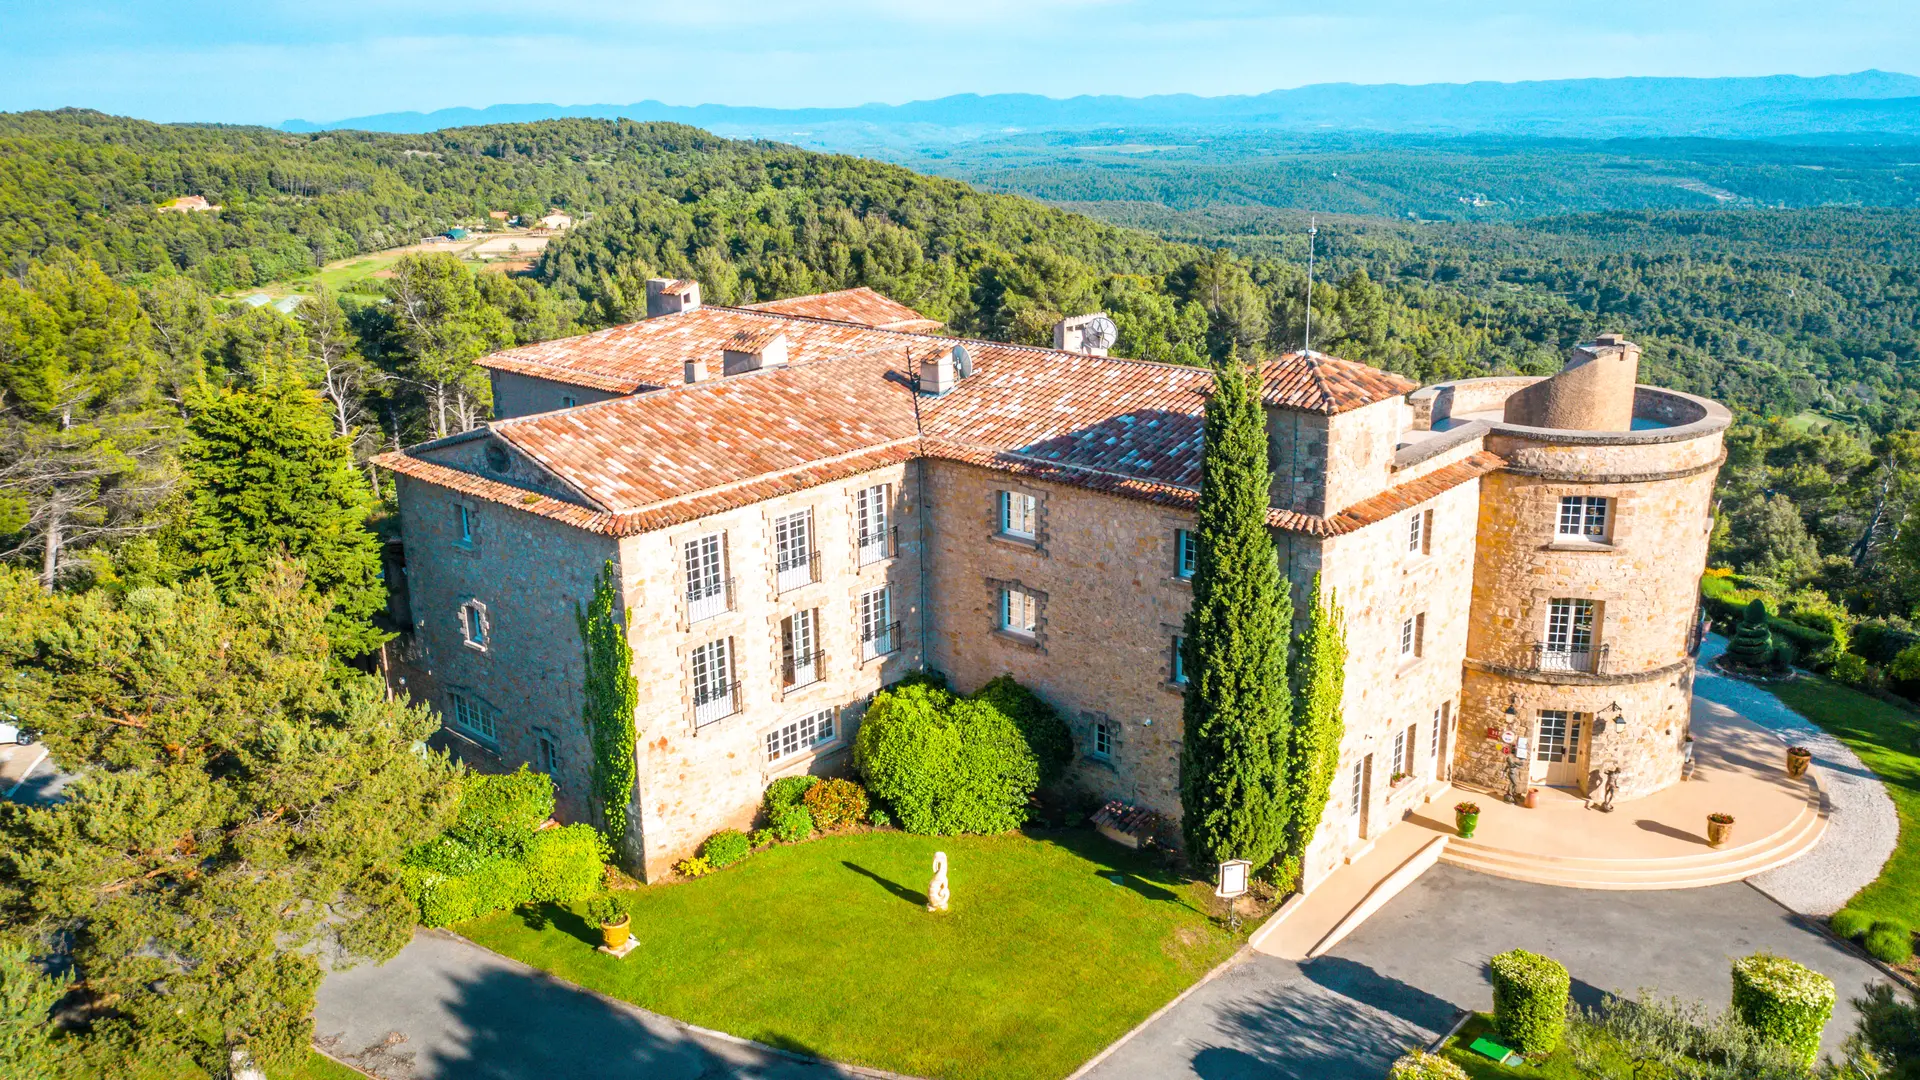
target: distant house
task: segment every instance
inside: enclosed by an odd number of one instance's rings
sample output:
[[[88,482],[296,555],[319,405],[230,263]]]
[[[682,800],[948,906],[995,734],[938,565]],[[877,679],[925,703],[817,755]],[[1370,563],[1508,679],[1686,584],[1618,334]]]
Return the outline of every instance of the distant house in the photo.
[[[539,222],[542,227],[558,231],[564,230],[571,227],[573,223],[572,217],[566,213],[555,211],[542,217]]]
[[[501,210],[489,211],[489,217],[494,220],[505,222],[511,217],[510,211]]]
[[[222,207],[211,203],[204,197],[200,195],[187,195],[175,199],[158,207],[159,212],[177,212],[181,213],[194,212],[219,211]]]

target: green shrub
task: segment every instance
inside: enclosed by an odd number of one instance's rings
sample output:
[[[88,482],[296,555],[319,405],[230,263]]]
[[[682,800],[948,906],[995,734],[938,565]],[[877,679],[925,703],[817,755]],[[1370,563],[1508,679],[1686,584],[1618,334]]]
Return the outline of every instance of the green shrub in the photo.
[[[814,825],[824,832],[862,823],[865,819],[868,808],[868,796],[863,787],[849,780],[833,778],[811,787],[805,794],[802,801],[806,809],[811,813]]]
[[[1920,682],[1920,643],[1907,647],[1897,654],[1893,660],[1887,667],[1887,675],[1894,680],[1905,683]]]
[[[530,879],[524,867],[514,860],[496,857],[468,874],[452,876],[417,867],[403,868],[401,886],[419,907],[422,921],[426,926],[443,927],[522,904],[531,899]]]
[[[601,834],[590,825],[576,824],[535,832],[527,842],[522,860],[529,882],[529,898],[535,901],[573,903],[591,895],[601,887],[605,879],[606,843]]]
[[[457,837],[443,834],[417,846],[407,853],[405,860],[407,864],[452,877],[470,873],[499,856]]]
[[[884,801],[906,831],[921,834],[991,833],[1014,830],[1025,822],[1027,801],[1039,783],[1039,766],[1026,740],[1005,712],[983,702],[956,698],[931,686],[908,686],[886,690],[875,696],[860,725],[853,757],[872,793]]]
[[[591,923],[598,925],[606,925],[616,923],[621,919],[630,917],[630,910],[622,899],[610,893],[600,893],[587,900],[584,916]]]
[[[1020,732],[1038,765],[1041,785],[1049,787],[1061,778],[1072,761],[1074,749],[1071,731],[1056,709],[1009,675],[1002,675],[991,680],[972,695],[972,699],[991,705],[1006,715]]]
[[[871,824],[877,827],[888,827],[892,825],[892,818],[884,809],[874,805],[868,812],[868,819]]]
[[[820,782],[820,778],[808,775],[786,777],[773,781],[767,788],[763,796],[763,812],[770,823],[781,810],[800,805],[807,791]]]
[[[1821,1035],[1837,1001],[1833,980],[1788,959],[1762,952],[1732,962],[1732,1006],[1742,1022],[1766,1039],[1792,1049],[1810,1067],[1819,1049]]]
[[[454,822],[446,834],[489,856],[517,857],[532,834],[532,829],[552,815],[554,806],[552,778],[523,766],[514,773],[498,775],[469,774],[463,781],[461,795]]]
[[[750,847],[757,848],[766,847],[776,842],[778,838],[772,828],[761,828],[753,831],[749,836]]]
[[[1469,1080],[1469,1074],[1460,1066],[1447,1058],[1420,1050],[1411,1050],[1394,1062],[1388,1075],[1388,1080]]]
[[[1905,964],[1913,958],[1913,933],[1905,924],[1894,920],[1876,920],[1864,937],[1863,945],[1868,953],[1882,962],[1891,965]]]
[[[674,870],[683,876],[689,878],[699,878],[713,872],[713,867],[705,858],[695,856],[682,860],[674,865]]]
[[[1844,908],[1830,917],[1830,928],[1837,936],[1851,940],[1856,940],[1862,937],[1872,928],[1874,920],[1866,913],[1850,908]]]
[[[1790,642],[1775,640],[1769,663],[1770,669],[1777,674],[1784,674],[1789,673],[1797,657],[1796,647]]]
[[[1542,1054],[1554,1050],[1560,1043],[1564,1033],[1570,990],[1570,977],[1564,966],[1549,958],[1519,948],[1491,957],[1495,1026],[1506,1043],[1524,1054]]]
[[[699,856],[707,861],[713,869],[718,870],[743,860],[751,854],[751,841],[747,835],[737,830],[728,829],[717,832],[708,837],[698,851]]]
[[[816,824],[811,813],[805,806],[790,806],[781,810],[772,822],[772,830],[778,840],[790,843],[804,841],[812,835]]]
[[[1843,653],[1835,657],[1828,671],[1829,676],[1844,685],[1858,688],[1867,684],[1869,680],[1869,665],[1865,658],[1853,653]]]
[[[1883,666],[1889,665],[1903,652],[1920,643],[1920,633],[1880,619],[1862,621],[1854,627],[1852,637],[1852,650],[1865,658],[1868,662]]]

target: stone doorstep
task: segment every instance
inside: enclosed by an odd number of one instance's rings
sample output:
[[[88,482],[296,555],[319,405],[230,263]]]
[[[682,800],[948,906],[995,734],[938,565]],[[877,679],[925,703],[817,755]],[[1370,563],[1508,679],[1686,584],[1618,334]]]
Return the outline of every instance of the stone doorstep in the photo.
[[[621,960],[637,949],[639,945],[637,937],[630,935],[624,943],[617,948],[611,949],[604,945],[596,946],[595,951]]]

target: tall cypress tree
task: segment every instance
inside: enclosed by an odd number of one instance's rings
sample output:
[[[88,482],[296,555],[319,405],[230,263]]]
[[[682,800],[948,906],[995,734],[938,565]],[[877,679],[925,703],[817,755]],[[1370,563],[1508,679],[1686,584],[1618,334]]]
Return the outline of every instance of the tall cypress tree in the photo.
[[[1295,884],[1328,801],[1337,770],[1344,727],[1342,711],[1346,649],[1343,612],[1336,595],[1323,591],[1320,575],[1314,577],[1306,630],[1300,635],[1293,659],[1294,721],[1284,771],[1292,814],[1287,831],[1281,878],[1284,884]]]
[[[1291,602],[1267,524],[1270,485],[1263,417],[1255,370],[1234,359],[1216,370],[1215,389],[1205,408],[1202,480],[1197,514],[1194,600],[1187,617],[1183,659],[1189,679],[1185,697],[1181,774],[1183,829],[1189,860],[1201,868],[1229,858],[1245,858],[1262,867],[1281,851],[1290,817],[1288,789],[1281,776],[1291,723],[1286,651],[1292,622]]]
[[[604,565],[589,605],[575,613],[585,649],[585,720],[593,749],[593,782],[603,821],[603,832],[615,851],[624,857],[629,828],[629,810],[636,779],[636,737],[637,681],[633,673],[633,654],[626,635],[624,610],[618,578],[610,561]]]

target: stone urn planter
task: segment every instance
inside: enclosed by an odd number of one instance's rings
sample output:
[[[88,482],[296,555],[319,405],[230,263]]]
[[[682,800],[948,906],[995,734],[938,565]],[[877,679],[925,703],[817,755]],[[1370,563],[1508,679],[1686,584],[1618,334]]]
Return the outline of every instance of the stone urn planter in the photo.
[[[1475,803],[1464,802],[1456,804],[1455,809],[1456,832],[1461,839],[1471,839],[1475,831],[1480,813],[1480,807]]]
[[[609,952],[618,953],[629,943],[631,916],[624,904],[616,897],[609,895],[593,897],[588,903],[587,912],[588,919],[598,924],[601,930],[604,948]]]
[[[1787,749],[1786,766],[1787,773],[1790,778],[1798,779],[1805,775],[1811,763],[1812,755],[1811,750],[1803,746],[1794,746]]]
[[[1707,815],[1707,841],[1710,847],[1718,848],[1724,845],[1730,837],[1734,822],[1733,816],[1722,811]]]

